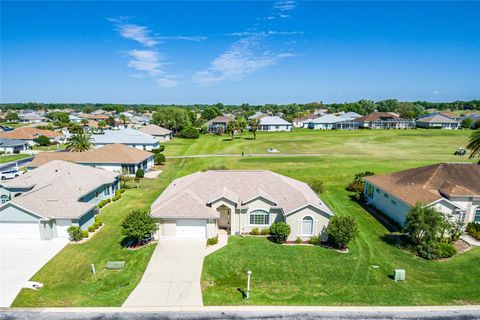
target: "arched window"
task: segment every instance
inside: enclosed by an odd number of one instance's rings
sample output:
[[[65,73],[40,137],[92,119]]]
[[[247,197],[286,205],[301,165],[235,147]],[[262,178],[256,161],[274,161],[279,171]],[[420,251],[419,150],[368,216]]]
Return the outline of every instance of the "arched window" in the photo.
[[[301,221],[301,234],[304,235],[313,235],[314,229],[314,222],[313,218],[309,216],[305,216]]]
[[[1,203],[3,204],[9,201],[9,197],[6,195],[2,195],[1,198]]]
[[[249,213],[249,224],[252,225],[269,225],[269,214],[267,211],[261,210],[255,210]]]

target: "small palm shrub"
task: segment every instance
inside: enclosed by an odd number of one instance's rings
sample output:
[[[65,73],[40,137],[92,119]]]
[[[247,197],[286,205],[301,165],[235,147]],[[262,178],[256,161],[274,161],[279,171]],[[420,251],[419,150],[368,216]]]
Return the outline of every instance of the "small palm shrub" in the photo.
[[[296,244],[301,244],[303,242],[301,238],[299,237],[297,237],[295,241]]]

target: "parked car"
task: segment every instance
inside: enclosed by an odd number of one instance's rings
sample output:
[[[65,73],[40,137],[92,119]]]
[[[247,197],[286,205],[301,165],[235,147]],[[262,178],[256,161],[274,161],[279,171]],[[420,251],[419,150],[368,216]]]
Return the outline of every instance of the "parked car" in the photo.
[[[1,180],[12,179],[19,176],[20,174],[20,172],[16,170],[11,170],[7,171],[4,171],[0,172],[0,176]]]

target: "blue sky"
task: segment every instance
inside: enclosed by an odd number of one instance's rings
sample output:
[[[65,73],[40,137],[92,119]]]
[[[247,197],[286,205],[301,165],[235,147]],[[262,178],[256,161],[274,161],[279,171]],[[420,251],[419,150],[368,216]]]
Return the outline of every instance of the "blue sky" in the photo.
[[[300,103],[316,101],[331,102],[355,101],[361,99],[384,99],[446,101],[480,99],[480,2],[322,2],[285,0],[274,2],[239,2],[229,1],[199,2],[92,2],[1,2],[1,102],[30,102],[169,103]]]

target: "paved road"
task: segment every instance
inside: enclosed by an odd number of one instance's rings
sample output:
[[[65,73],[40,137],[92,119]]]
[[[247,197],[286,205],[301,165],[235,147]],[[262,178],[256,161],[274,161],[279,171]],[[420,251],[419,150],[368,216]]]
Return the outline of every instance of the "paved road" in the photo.
[[[202,308],[166,308],[160,309],[138,308],[127,309],[123,308],[83,308],[52,309],[29,311],[8,311],[0,312],[0,319],[18,319],[27,320],[46,319],[50,320],[71,319],[81,320],[88,319],[114,320],[133,319],[144,319],[148,320],[159,319],[260,319],[289,319],[336,319],[340,320],[351,319],[395,319],[399,320],[422,319],[440,319],[444,320],[448,319],[467,320],[480,319],[480,307],[474,307],[377,307],[255,307],[204,307]]]
[[[194,306],[201,306],[203,305],[200,281],[204,255],[205,251],[205,240],[160,240],[152,256],[145,272],[139,284],[130,295],[122,306],[131,307]]]
[[[11,170],[15,169],[18,163],[18,168],[20,168],[26,165],[32,161],[33,157],[29,157],[27,158],[26,158],[15,161],[10,162],[3,164],[0,165],[0,171],[4,171]]]
[[[267,153],[265,154],[245,154],[242,156],[242,154],[214,154],[192,155],[172,156],[168,156],[165,158],[170,159],[174,159],[195,158],[199,158],[218,157],[246,157],[244,158],[251,157],[303,157],[301,156],[308,157],[315,157],[324,156],[321,154],[316,153],[302,154],[295,154],[273,153]]]
[[[52,258],[68,243],[68,239],[64,238],[58,238],[47,241],[43,240],[11,239],[0,239],[0,307],[9,307],[21,289],[34,274],[45,264]]]

